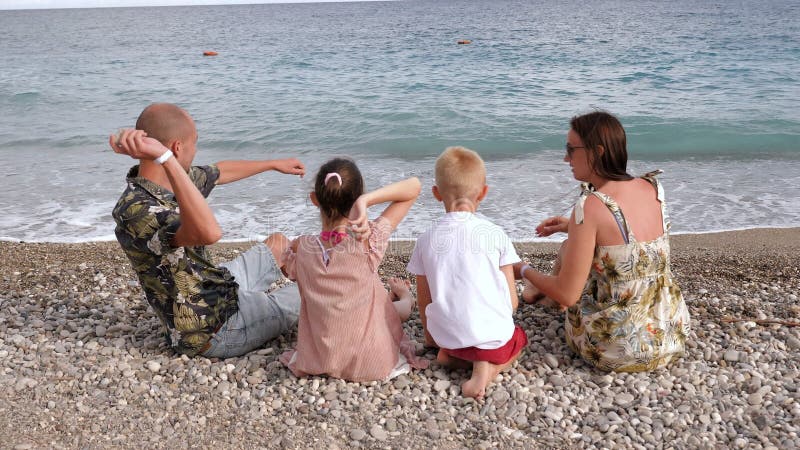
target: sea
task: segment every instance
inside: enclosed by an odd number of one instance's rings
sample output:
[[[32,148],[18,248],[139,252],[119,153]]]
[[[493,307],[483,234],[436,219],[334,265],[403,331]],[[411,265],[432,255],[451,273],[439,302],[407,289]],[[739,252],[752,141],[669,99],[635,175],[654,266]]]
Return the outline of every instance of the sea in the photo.
[[[108,135],[134,125],[139,112],[151,102],[174,102],[192,113],[199,131],[197,165],[232,159],[300,158],[310,170],[305,178],[270,172],[214,189],[209,200],[228,241],[253,241],[275,231],[294,236],[319,230],[319,212],[307,199],[317,167],[335,155],[355,158],[370,189],[411,176],[420,177],[424,191],[394,237],[412,240],[444,212],[431,193],[434,160],[447,146],[462,145],[480,152],[487,164],[489,193],[479,210],[519,241],[536,241],[533,228],[547,216],[568,214],[580,190],[562,156],[570,117],[600,108],[616,114],[627,129],[630,172],[635,175],[661,168],[674,233],[697,233],[752,228],[800,226],[800,5],[796,0],[657,0],[422,0],[414,1],[0,11],[0,240],[33,242],[79,242],[114,240],[112,209],[125,186],[125,174],[136,161],[109,150]]]

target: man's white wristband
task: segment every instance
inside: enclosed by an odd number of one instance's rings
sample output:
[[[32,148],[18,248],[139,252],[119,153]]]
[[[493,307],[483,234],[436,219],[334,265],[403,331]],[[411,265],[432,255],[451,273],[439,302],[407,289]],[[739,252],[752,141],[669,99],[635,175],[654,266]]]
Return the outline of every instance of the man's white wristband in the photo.
[[[171,150],[167,150],[167,151],[157,158],[154,161],[160,165],[162,165],[173,156],[173,152]]]
[[[525,278],[524,274],[526,270],[531,269],[531,266],[528,264],[524,264],[520,269],[520,276],[522,279],[526,279]]]

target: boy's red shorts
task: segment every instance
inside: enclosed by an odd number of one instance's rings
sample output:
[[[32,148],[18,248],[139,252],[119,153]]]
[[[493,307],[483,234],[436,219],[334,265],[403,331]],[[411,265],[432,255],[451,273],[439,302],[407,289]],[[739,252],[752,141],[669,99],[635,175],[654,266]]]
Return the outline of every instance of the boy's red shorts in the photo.
[[[501,365],[506,363],[518,354],[528,343],[528,339],[523,329],[519,326],[515,326],[514,333],[507,343],[500,347],[495,349],[482,349],[475,347],[470,347],[458,349],[441,349],[449,355],[467,361],[486,361],[496,365]]]

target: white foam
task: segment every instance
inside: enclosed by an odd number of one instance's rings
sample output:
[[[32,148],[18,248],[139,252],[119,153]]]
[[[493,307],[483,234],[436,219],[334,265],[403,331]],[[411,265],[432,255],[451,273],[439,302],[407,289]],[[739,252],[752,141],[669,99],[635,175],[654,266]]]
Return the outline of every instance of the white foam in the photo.
[[[800,160],[721,160],[703,161],[631,162],[631,173],[638,174],[657,168],[666,171],[661,177],[665,187],[674,234],[709,232],[755,228],[783,228],[800,226],[800,202],[793,194],[800,183]],[[4,231],[1,240],[35,242],[85,242],[114,240],[111,212],[122,189],[119,180],[123,173],[93,173],[92,184],[81,193],[65,183],[55,186],[40,184],[0,208],[0,228]],[[564,236],[536,237],[533,229],[541,220],[553,215],[568,215],[578,194],[578,183],[572,178],[568,165],[562,162],[560,152],[548,152],[536,155],[487,161],[489,194],[480,207],[480,212],[502,227],[517,242],[559,242]],[[219,187],[211,194],[210,203],[223,229],[225,242],[246,242],[263,240],[269,234],[279,232],[292,236],[318,232],[320,227],[318,211],[307,199],[314,173],[323,160],[319,155],[308,155],[305,159],[310,174],[305,180],[275,173],[262,174],[247,180]],[[423,182],[422,193],[411,211],[392,236],[397,240],[413,240],[443,214],[442,206],[431,195],[434,157],[412,160],[355,156],[370,189],[410,176],[418,176]],[[373,206],[370,211],[372,218],[380,214],[383,206]]]

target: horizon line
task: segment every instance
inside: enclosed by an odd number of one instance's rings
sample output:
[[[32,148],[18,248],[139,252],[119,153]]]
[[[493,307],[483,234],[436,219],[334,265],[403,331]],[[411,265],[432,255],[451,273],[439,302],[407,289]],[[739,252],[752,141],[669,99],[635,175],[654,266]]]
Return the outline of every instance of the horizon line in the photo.
[[[191,0],[169,0],[155,1],[151,4],[142,4],[136,0],[124,0],[119,4],[113,4],[109,5],[108,2],[99,2],[95,5],[94,0],[82,5],[68,5],[62,6],[49,4],[35,5],[12,5],[8,6],[0,5],[0,11],[46,10],[75,9],[100,9],[123,8],[158,7],[214,6],[239,6],[273,4],[304,4],[327,3],[346,3],[369,2],[394,2],[402,0],[235,0],[231,1],[219,0],[200,0],[199,2]]]

